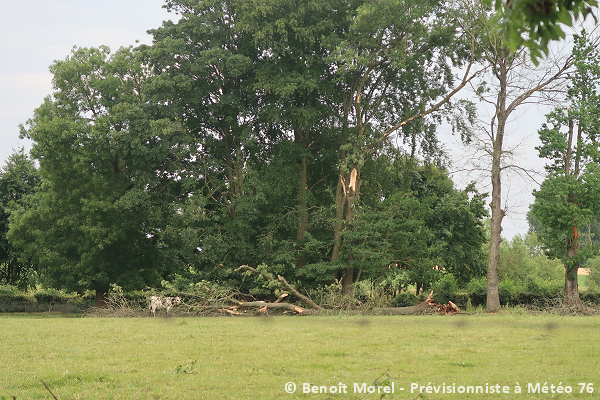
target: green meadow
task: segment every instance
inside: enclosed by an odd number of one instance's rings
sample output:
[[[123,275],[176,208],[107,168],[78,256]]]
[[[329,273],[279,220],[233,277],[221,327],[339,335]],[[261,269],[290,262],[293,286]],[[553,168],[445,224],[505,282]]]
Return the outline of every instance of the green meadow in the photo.
[[[600,391],[600,319],[596,317],[568,317],[504,313],[499,315],[423,316],[348,316],[224,318],[89,318],[42,317],[5,315],[0,317],[2,340],[0,344],[0,396],[9,399],[53,399],[42,380],[58,399],[379,399],[559,399],[595,399]],[[573,389],[571,394],[555,393],[559,387]],[[465,393],[469,390],[480,390],[484,393]],[[498,395],[497,389],[510,391]],[[514,393],[518,385],[522,394]],[[285,392],[295,387],[294,394]],[[537,393],[528,393],[532,387]]]

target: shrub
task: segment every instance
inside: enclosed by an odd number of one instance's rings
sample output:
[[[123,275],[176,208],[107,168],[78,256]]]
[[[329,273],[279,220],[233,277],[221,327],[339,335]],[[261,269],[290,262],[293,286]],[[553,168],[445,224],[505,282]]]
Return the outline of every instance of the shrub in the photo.
[[[16,301],[25,302],[33,302],[34,298],[26,293],[20,290],[18,287],[10,285],[0,285],[0,303],[13,302],[18,302]]]
[[[464,310],[468,307],[469,302],[469,298],[468,293],[464,292],[455,292],[452,301],[460,308]]]
[[[485,306],[487,298],[487,285],[486,278],[478,278],[480,279],[475,279],[470,282],[467,287],[467,293],[473,307],[481,306]]]
[[[45,289],[38,289],[33,295],[35,299],[36,299],[38,303],[66,303],[70,299],[76,296],[70,295],[56,289],[50,288]]]
[[[458,284],[456,279],[451,273],[447,273],[442,276],[433,286],[433,295],[435,302],[444,304],[449,302],[447,301],[454,301],[455,297],[455,293],[458,292]]]
[[[412,306],[416,304],[417,304],[417,297],[415,293],[409,292],[401,292],[394,298],[390,304],[391,307],[403,307]]]
[[[516,305],[516,300],[518,288],[512,280],[507,280],[499,282],[498,287],[499,297],[501,305]]]
[[[600,292],[596,291],[586,291],[579,294],[582,301],[592,303],[598,305],[600,305]]]

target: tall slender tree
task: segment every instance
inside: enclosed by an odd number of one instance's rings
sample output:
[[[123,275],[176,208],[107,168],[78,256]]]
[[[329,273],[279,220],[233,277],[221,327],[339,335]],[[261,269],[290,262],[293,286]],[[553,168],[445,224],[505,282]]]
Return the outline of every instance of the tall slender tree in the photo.
[[[486,68],[486,72],[475,91],[481,100],[489,105],[493,111],[490,121],[481,126],[483,132],[474,142],[489,160],[488,169],[491,179],[491,203],[490,242],[487,271],[487,302],[486,307],[489,312],[500,311],[500,304],[498,288],[498,267],[503,219],[506,213],[502,205],[502,172],[515,166],[509,161],[511,152],[506,149],[505,141],[510,117],[517,108],[541,93],[553,90],[559,86],[572,64],[572,58],[558,61],[548,60],[542,69],[532,65],[526,48],[513,52],[506,45],[503,37],[498,28],[499,19],[485,3],[477,0],[461,2],[464,13],[458,20],[477,46],[481,62]]]
[[[582,228],[595,220],[600,212],[600,145],[599,141],[600,123],[599,93],[600,83],[600,55],[595,44],[586,39],[585,33],[575,36],[575,43],[573,51],[575,70],[570,76],[570,87],[568,91],[569,108],[558,108],[547,116],[547,123],[538,131],[542,145],[538,147],[540,157],[548,159],[550,163],[546,168],[548,175],[538,191],[534,192],[536,199],[531,208],[532,213],[539,223],[539,234],[550,256],[561,259],[565,266],[565,299],[569,305],[581,305],[578,288],[578,270],[581,263],[596,254],[598,250],[591,240],[583,243],[579,236]]]

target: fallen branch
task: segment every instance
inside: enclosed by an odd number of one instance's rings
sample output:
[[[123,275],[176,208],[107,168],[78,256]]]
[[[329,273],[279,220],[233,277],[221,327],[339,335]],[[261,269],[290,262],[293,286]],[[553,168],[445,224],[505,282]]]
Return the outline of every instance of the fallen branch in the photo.
[[[271,303],[263,301],[255,301],[251,302],[237,302],[237,304],[229,307],[222,305],[212,305],[200,307],[195,314],[198,314],[208,311],[216,311],[233,315],[243,315],[243,312],[237,310],[242,310],[246,311],[250,309],[257,309],[264,313],[268,309],[283,310],[287,312],[292,312],[303,315],[313,314],[316,310],[307,310],[289,303]]]
[[[278,281],[283,284],[283,286],[295,296],[307,304],[312,308],[320,311],[324,309],[318,305],[308,297],[302,294],[290,286],[283,276],[278,275]],[[262,271],[256,269],[247,265],[243,265],[238,268],[234,271],[238,271],[244,269],[257,273],[261,275],[266,279],[270,281],[275,281],[275,279],[266,273]],[[277,303],[265,303],[268,304],[287,304],[283,303],[275,302]]]
[[[310,306],[314,309],[318,310],[322,310],[324,309],[315,303],[309,298],[303,295],[296,290],[291,287],[282,275],[278,275],[279,280],[290,292]]]
[[[424,314],[435,310],[435,304],[433,300],[432,301],[433,290],[429,295],[426,300],[419,304],[414,306],[400,307],[387,307],[373,310],[384,315],[415,315]]]
[[[279,297],[274,303],[280,303],[284,298],[288,297],[288,294],[286,293],[282,293]]]
[[[270,303],[262,301],[238,302],[237,305],[228,309],[235,311],[239,308],[258,308],[262,314],[266,314],[269,309],[281,309],[303,315],[318,313],[319,312],[325,310],[308,297],[293,289],[282,275],[277,275],[278,281],[292,294],[312,308],[312,310],[306,310],[292,304],[281,302],[283,298],[288,297],[287,293],[282,294],[274,303]],[[413,306],[403,307],[391,307],[377,308],[373,309],[374,314],[391,315],[416,315],[430,313],[437,313],[441,315],[451,314],[452,315],[460,313],[461,311],[456,304],[450,301],[446,304],[436,304],[432,298],[433,292],[432,290],[426,300],[419,304]],[[277,281],[270,275],[247,265],[242,265],[234,271],[237,271],[245,269],[261,275],[266,279],[270,281]],[[226,307],[220,306],[223,311]]]

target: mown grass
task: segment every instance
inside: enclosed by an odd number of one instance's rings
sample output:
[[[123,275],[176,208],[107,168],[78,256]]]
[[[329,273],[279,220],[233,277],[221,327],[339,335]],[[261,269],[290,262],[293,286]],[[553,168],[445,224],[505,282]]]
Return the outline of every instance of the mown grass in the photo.
[[[510,385],[511,394],[423,394],[422,399],[580,398],[593,399],[600,393],[599,367],[600,321],[599,317],[571,317],[518,315],[514,314],[480,315],[465,316],[360,317],[356,316],[241,318],[38,318],[1,316],[2,336],[0,344],[0,396],[20,399],[52,399],[40,380],[44,381],[59,399],[358,399],[366,395],[353,393],[353,383],[371,383],[382,375],[395,383],[396,393],[383,398],[414,399],[419,395],[410,392],[411,383],[442,385]],[[527,394],[527,383],[572,385],[573,394]],[[302,386],[304,382],[327,387],[343,382],[348,385],[348,394],[302,394]],[[593,383],[595,394],[580,393],[580,383]],[[283,388],[288,381],[297,384],[297,393],[287,394]],[[512,392],[518,382],[525,394],[517,395]],[[369,394],[366,399],[380,399],[381,395]]]

